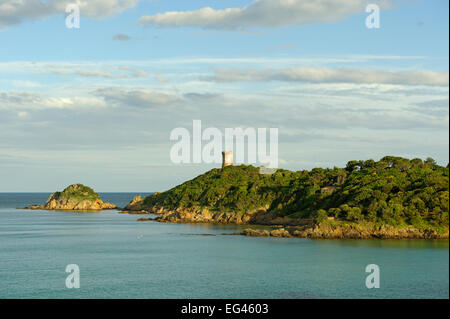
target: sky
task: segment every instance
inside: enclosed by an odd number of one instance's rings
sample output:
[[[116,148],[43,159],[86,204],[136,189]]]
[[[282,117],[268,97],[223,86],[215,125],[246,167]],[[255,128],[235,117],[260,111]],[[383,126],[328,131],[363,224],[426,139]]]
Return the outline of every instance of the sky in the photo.
[[[299,170],[321,167],[343,167],[350,160],[379,159],[386,155],[420,158],[433,157],[441,166],[449,163],[449,2],[445,0],[238,0],[218,1],[196,0],[70,0],[0,0],[0,192],[53,192],[74,183],[83,183],[100,192],[144,192],[163,191],[220,165],[214,164],[174,164],[170,158],[170,151],[175,142],[170,140],[171,130],[182,127],[192,131],[193,120],[201,120],[203,128],[275,128],[279,130],[279,166],[286,169]],[[366,6],[371,3],[380,5],[380,28],[366,28]],[[78,4],[80,9],[80,28],[67,28],[65,8],[70,3]]]

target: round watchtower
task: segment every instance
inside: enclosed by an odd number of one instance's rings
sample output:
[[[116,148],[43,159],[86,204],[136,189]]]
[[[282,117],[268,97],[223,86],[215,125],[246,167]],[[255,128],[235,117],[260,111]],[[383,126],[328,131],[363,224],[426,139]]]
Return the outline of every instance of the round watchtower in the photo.
[[[226,151],[222,152],[222,160],[223,158],[222,164],[222,168],[233,165],[233,153],[232,151],[224,152]]]

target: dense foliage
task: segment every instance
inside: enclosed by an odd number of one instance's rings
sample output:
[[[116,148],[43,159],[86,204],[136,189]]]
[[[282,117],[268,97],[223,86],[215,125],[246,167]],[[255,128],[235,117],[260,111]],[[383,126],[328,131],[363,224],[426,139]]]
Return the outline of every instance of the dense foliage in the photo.
[[[430,158],[424,161],[417,159],[410,160],[398,157],[387,156],[377,162],[373,160],[349,162],[346,168],[338,168],[328,169],[316,168],[309,171],[300,171],[294,172],[280,169],[273,175],[261,175],[258,168],[251,166],[230,166],[223,169],[214,169],[194,179],[163,193],[145,198],[146,205],[174,208],[204,207],[214,211],[220,211],[240,213],[266,208],[280,216],[288,216],[294,218],[309,218],[313,217],[317,220],[326,220],[332,217],[338,220],[345,220],[357,222],[367,221],[397,226],[412,225],[419,229],[448,227],[449,219],[449,169],[438,165]]]
[[[98,199],[99,199],[99,195],[91,188],[87,186],[80,184],[69,185],[63,192],[57,192],[54,194],[54,198],[57,199],[68,199],[85,200],[89,200],[94,201]]]

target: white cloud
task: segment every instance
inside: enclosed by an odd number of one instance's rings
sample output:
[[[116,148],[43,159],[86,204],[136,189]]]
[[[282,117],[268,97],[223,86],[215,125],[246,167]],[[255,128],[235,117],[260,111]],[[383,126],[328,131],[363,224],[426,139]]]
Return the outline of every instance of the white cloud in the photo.
[[[117,34],[113,36],[113,40],[118,41],[128,41],[132,39],[131,37],[125,34]]]
[[[36,20],[41,19],[58,14],[64,15],[67,4],[72,3],[79,4],[81,15],[90,18],[100,18],[116,14],[133,7],[137,4],[138,0],[91,0],[87,1],[83,0],[49,0],[45,1],[39,0],[0,0],[0,29],[10,26],[17,25],[26,20]]]
[[[127,188],[136,187],[136,178],[152,176],[151,183],[145,189],[160,190],[162,181],[176,184],[174,168],[149,170],[148,165],[170,164],[169,153],[173,143],[169,139],[172,128],[183,127],[192,130],[192,119],[201,119],[203,127],[217,127],[223,132],[225,127],[279,127],[280,155],[286,162],[282,167],[296,170],[318,166],[344,165],[350,159],[379,158],[387,154],[404,154],[411,158],[431,156],[446,165],[448,157],[448,87],[426,87],[430,92],[422,96],[422,89],[413,86],[362,84],[309,84],[287,83],[272,85],[263,84],[258,90],[246,89],[244,85],[231,84],[235,91],[223,92],[224,84],[202,83],[186,87],[158,86],[114,86],[101,88],[83,83],[82,88],[71,85],[52,89],[48,92],[39,87],[39,93],[25,92],[0,92],[0,166],[9,171],[21,171],[15,178],[21,179],[23,184],[30,179],[38,179],[45,175],[52,174],[72,180],[82,175],[92,175],[96,179],[104,180],[111,170],[121,172],[118,184],[107,179],[108,183]],[[195,177],[194,167],[181,166],[180,170]],[[398,89],[412,91],[408,94],[398,93]],[[204,166],[197,166],[198,171],[209,169]],[[131,174],[132,178],[122,180]],[[21,184],[17,182],[18,191]]]
[[[110,73],[105,71],[95,70],[93,71],[77,71],[76,74],[80,76],[91,77],[98,77],[111,78],[115,77]]]
[[[187,26],[213,29],[238,30],[244,29],[250,27],[278,27],[298,25],[303,25],[334,22],[343,20],[351,15],[365,12],[366,4],[376,2],[383,8],[390,8],[394,3],[390,0],[369,1],[367,0],[317,0],[313,1],[307,0],[256,0],[251,4],[242,8],[230,8],[218,10],[208,7],[197,10],[180,12],[176,11],[162,13],[151,16],[142,16],[138,22],[142,25],[153,25],[167,27]]]
[[[21,111],[17,113],[17,116],[20,118],[24,118],[28,116],[29,114],[29,113],[25,111]]]
[[[146,77],[149,75],[146,71],[139,69],[133,69],[127,66],[120,66],[119,69],[123,71],[125,71],[129,73],[128,76],[131,77],[141,78],[142,77]]]
[[[397,61],[413,61],[408,64],[422,64],[431,58],[423,56],[399,56],[377,55],[339,55],[335,56],[329,56],[273,57],[189,57],[167,58],[134,61],[126,60],[96,61],[49,61],[45,62],[41,61],[10,61],[0,62],[0,74],[25,74],[28,78],[30,74],[37,74],[52,73],[64,75],[73,74],[74,70],[79,71],[84,71],[103,70],[111,73],[116,70],[124,66],[135,69],[151,69],[161,76],[165,72],[175,72],[186,74],[186,66],[188,65],[189,69],[196,68],[203,66],[236,68],[240,66],[248,68],[262,68],[270,65],[274,68],[286,68],[294,65],[311,66],[325,66],[339,64],[343,64],[374,65],[374,63],[391,63]],[[201,69],[200,72],[205,73]]]
[[[106,103],[121,106],[129,106],[141,108],[151,108],[164,107],[172,105],[177,102],[179,102],[181,98],[177,96],[150,90],[129,90],[123,89],[116,87],[106,88],[96,90],[94,93],[97,96],[103,98]]]
[[[58,75],[73,75],[73,74],[84,77],[116,79],[141,78],[147,77],[150,75],[145,71],[140,69],[136,69],[123,65],[116,67],[106,67],[109,69],[114,69],[114,72],[96,69],[92,69],[92,67],[85,67],[78,70],[72,71],[67,71],[63,68],[56,66],[51,68],[51,73]],[[121,72],[116,72],[116,69],[120,71]]]
[[[424,70],[420,71],[399,71],[368,69],[350,68],[339,68],[335,69],[324,67],[291,67],[293,68],[263,70],[259,69],[240,69],[224,68],[215,70],[214,75],[201,78],[204,80],[220,82],[252,82],[275,81],[322,83],[351,83],[382,84],[418,85],[435,86],[449,86],[449,72],[436,72]]]
[[[0,92],[0,110],[21,110],[18,112],[23,112],[22,110],[33,110],[56,109],[75,109],[82,108],[91,109],[95,107],[106,107],[106,104],[103,100],[96,97],[49,97],[34,92],[18,91],[12,91],[8,92]]]

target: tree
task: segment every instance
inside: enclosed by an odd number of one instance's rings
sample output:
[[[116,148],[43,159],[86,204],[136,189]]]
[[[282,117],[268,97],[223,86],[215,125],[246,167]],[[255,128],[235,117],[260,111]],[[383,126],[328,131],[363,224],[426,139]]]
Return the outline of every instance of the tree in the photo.
[[[327,220],[328,219],[328,215],[326,211],[322,209],[321,209],[316,212],[315,220],[317,223],[321,223]]]
[[[370,168],[374,168],[376,163],[373,159],[370,159],[366,161],[362,161],[362,163],[361,168],[364,169]]]
[[[350,209],[347,214],[347,220],[354,221],[359,221],[364,219],[361,213],[361,209],[358,207],[354,207]]]
[[[349,161],[346,166],[346,171],[351,173],[352,172],[357,168],[358,168],[360,164],[359,161],[353,160],[354,161]]]
[[[423,165],[423,163],[422,159],[418,158],[414,158],[416,159],[411,160],[411,163],[413,167],[418,167]]]
[[[399,159],[394,162],[393,167],[399,169],[400,171],[404,171],[408,170],[411,166],[411,162],[407,159],[402,159],[404,158],[400,159]]]
[[[433,158],[429,157],[425,160],[426,165],[427,164],[429,164],[433,166],[437,165],[437,163]]]

